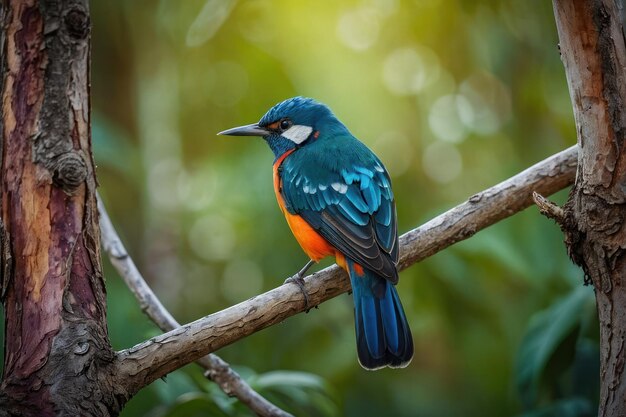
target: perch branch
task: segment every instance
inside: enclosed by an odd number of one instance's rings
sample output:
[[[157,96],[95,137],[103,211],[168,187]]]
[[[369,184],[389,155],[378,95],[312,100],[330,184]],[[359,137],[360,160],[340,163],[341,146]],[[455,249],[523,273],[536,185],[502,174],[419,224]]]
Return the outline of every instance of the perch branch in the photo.
[[[165,333],[181,326],[163,305],[144,279],[120,239],[112,223],[101,198],[97,194],[97,202],[100,215],[100,224],[102,245],[112,264],[138,301],[143,312]],[[224,360],[213,354],[208,354],[197,359],[196,362],[206,370],[205,375],[216,383],[227,395],[236,397],[244,404],[258,415],[264,417],[293,417],[292,415],[275,406],[251,388]]]
[[[158,336],[118,353],[118,370],[121,380],[130,385],[129,389],[137,389],[198,358],[303,311],[305,307],[303,295],[296,285],[283,285],[272,290]],[[481,230],[532,205],[532,191],[549,195],[572,184],[575,176],[578,148],[574,146],[554,155],[499,184],[473,196],[467,201],[435,218],[423,225],[401,236],[399,269],[403,269],[457,242],[467,238]],[[349,281],[341,269],[335,265],[304,278],[310,306],[315,306],[350,289]]]
[[[563,226],[565,219],[564,211],[561,207],[554,203],[549,200],[537,192],[533,192],[533,199],[535,203],[538,207],[541,213],[547,217],[554,220],[558,225]]]

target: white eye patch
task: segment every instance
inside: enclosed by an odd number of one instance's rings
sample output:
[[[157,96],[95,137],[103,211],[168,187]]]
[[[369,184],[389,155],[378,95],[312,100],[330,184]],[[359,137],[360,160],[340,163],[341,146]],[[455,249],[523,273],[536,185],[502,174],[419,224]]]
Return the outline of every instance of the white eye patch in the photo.
[[[294,125],[280,134],[282,136],[288,139],[297,144],[299,144],[303,142],[309,137],[313,130],[312,127],[303,125]]]

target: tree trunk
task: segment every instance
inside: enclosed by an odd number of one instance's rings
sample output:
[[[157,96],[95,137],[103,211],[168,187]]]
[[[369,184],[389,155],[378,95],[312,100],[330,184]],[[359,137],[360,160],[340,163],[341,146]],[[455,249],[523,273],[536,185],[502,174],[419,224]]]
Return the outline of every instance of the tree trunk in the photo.
[[[89,67],[90,59],[90,20],[87,0],[6,0],[2,2],[1,77],[2,116],[0,121],[2,162],[1,187],[3,271],[1,285],[6,327],[4,370],[0,387],[0,415],[41,416],[63,415],[74,416],[82,415],[105,416],[117,413],[129,395],[115,390],[109,370],[115,357],[109,343],[106,322],[105,290],[100,257],[96,186],[90,139]]]
[[[599,416],[626,416],[626,377],[624,373],[626,330],[626,186],[626,154],[624,150],[626,130],[626,56],[624,29],[617,0],[554,0],[554,8],[562,55],[573,105],[580,150],[576,183],[564,208],[563,228],[569,254],[575,262],[583,268],[586,282],[594,284],[600,323],[601,383]]]

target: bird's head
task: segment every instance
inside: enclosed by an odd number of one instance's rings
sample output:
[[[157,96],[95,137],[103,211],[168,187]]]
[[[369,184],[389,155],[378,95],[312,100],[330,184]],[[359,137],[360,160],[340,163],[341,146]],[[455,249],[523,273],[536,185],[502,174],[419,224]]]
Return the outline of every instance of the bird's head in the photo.
[[[295,97],[286,100],[275,105],[262,117],[258,123],[237,127],[220,132],[219,135],[243,136],[259,136],[265,139],[277,158],[292,149],[302,147],[314,142],[322,136],[327,136],[347,131],[345,127],[334,115],[328,107],[310,98]]]

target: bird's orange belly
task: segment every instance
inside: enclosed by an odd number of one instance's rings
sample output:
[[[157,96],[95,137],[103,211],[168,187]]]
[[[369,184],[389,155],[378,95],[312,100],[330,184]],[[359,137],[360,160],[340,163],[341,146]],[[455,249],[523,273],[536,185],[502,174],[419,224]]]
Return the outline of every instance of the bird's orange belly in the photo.
[[[285,217],[290,228],[294,236],[304,251],[310,258],[316,262],[327,256],[335,255],[337,250],[332,246],[307,223],[301,216],[289,213],[285,208],[284,201],[281,194],[281,181],[278,172],[278,168],[283,161],[291,152],[287,152],[275,162],[273,172],[274,188],[278,204]]]
[[[293,215],[284,209],[280,201],[279,204],[286,218],[288,224],[294,236],[304,251],[310,258],[316,262],[327,256],[335,255],[335,249],[321,236],[301,217],[298,215]]]

